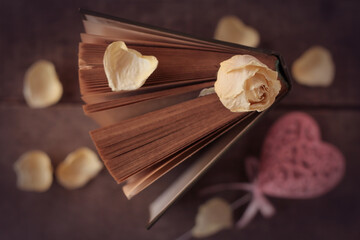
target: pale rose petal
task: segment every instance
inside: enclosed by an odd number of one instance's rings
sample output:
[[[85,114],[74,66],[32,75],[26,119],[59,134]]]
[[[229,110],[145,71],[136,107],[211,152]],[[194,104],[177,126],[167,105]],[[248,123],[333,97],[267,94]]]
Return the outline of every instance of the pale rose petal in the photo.
[[[245,87],[246,80],[252,77],[256,74],[257,70],[254,69],[248,70],[245,68],[239,68],[235,70],[227,71],[223,71],[220,67],[215,84],[214,83],[216,93],[217,93],[220,98],[235,98],[235,97],[243,92]]]
[[[226,16],[221,18],[219,22],[215,31],[214,38],[220,40],[239,44],[247,46],[254,47],[258,46],[260,39],[259,33],[255,29],[244,24],[240,19],[235,16]]]
[[[25,75],[23,91],[24,97],[28,105],[33,108],[42,108],[47,107],[56,103],[60,100],[63,92],[63,88],[61,83],[56,73],[54,64],[48,61],[44,60],[39,60],[30,66],[30,68],[26,71]]]
[[[257,67],[258,70],[257,73],[264,75],[265,78],[268,79],[277,79],[278,75],[278,73],[277,72],[270,69],[266,66],[264,67]],[[280,81],[270,81],[273,83],[278,83],[280,87]],[[252,67],[247,67],[249,68],[253,67],[251,66]],[[256,68],[255,65],[254,68]]]
[[[64,161],[59,164],[56,170],[56,174],[58,182],[63,186],[68,189],[74,189],[82,187],[99,173],[103,167],[103,165],[99,159],[95,152],[88,148],[84,147],[76,150],[68,155]]]
[[[224,200],[219,198],[213,198],[208,201],[204,204],[199,207],[198,213],[196,217],[196,224],[192,230],[192,236],[200,238],[207,237],[220,231],[224,229],[232,228],[233,224],[233,219],[231,206]]]
[[[105,73],[107,77],[109,86],[113,91],[130,90],[134,90],[140,88],[157,67],[159,61],[153,56],[144,56],[140,53],[132,49],[128,49],[125,43],[121,41],[117,41],[110,44],[107,48],[104,55],[103,61]]]
[[[53,170],[49,156],[45,152],[37,150],[33,150],[25,153],[15,162],[14,167],[17,177],[17,185],[19,189],[29,191],[43,192],[49,189],[52,183],[53,179]]]
[[[311,86],[320,86],[325,87],[329,86],[333,82],[335,74],[335,65],[332,59],[330,51],[320,46],[314,46],[306,51],[306,52],[295,61],[292,67],[292,73],[297,82],[304,85]]]
[[[239,68],[246,67],[250,70],[250,66],[257,66],[261,67],[268,68],[267,66],[254,57],[250,55],[236,55],[221,63],[221,66],[226,69],[230,71],[231,70],[235,70]]]

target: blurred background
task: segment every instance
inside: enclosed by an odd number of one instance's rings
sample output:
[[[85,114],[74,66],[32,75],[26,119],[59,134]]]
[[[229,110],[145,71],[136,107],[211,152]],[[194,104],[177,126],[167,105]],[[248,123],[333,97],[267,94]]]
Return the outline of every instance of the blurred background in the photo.
[[[323,139],[337,146],[345,155],[347,166],[346,175],[342,181],[333,191],[319,198],[307,200],[270,199],[278,212],[272,219],[265,219],[260,215],[243,230],[232,229],[220,232],[208,239],[360,239],[360,193],[359,188],[360,174],[360,70],[359,45],[360,1],[333,1],[329,0],[291,1],[209,0],[205,1],[183,0],[81,1],[37,1],[15,0],[0,2],[0,75],[0,151],[0,239],[175,239],[193,227],[198,206],[211,196],[198,196],[199,190],[212,184],[246,180],[243,164],[244,158],[249,155],[259,156],[263,139],[269,127],[280,115],[295,110],[301,110],[313,116],[320,125]],[[69,191],[54,182],[50,190],[44,193],[23,192],[16,188],[16,176],[12,165],[23,152],[34,149],[40,149],[48,153],[55,167],[70,152],[81,146],[94,148],[87,131],[97,128],[96,124],[82,112],[77,75],[77,56],[79,35],[83,30],[78,7],[101,12],[206,38],[212,38],[218,20],[225,15],[235,15],[259,31],[261,39],[259,47],[274,50],[281,54],[289,67],[305,50],[314,45],[322,45],[331,51],[336,67],[335,82],[328,88],[312,88],[293,83],[292,92],[224,155],[220,161],[179,201],[167,212],[150,231],[145,228],[148,217],[148,204],[180,173],[181,167],[130,201],[125,198],[120,187],[104,169],[98,177],[81,189]],[[25,70],[38,59],[46,59],[53,62],[64,88],[64,95],[58,104],[44,109],[30,109],[25,103],[22,92]],[[232,201],[241,196],[241,192],[231,192],[218,195]],[[234,214],[237,220],[243,208]]]

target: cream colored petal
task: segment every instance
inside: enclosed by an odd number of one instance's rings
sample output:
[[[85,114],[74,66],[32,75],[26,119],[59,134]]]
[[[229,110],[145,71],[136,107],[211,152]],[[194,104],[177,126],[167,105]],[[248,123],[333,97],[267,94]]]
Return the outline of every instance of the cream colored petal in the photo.
[[[330,51],[320,46],[314,46],[309,49],[300,56],[294,63],[292,67],[292,73],[297,82],[304,85],[311,86],[320,86],[325,87],[331,85],[334,79],[335,73],[335,65],[331,56]]]
[[[245,92],[242,92],[242,93],[233,98],[221,98],[220,100],[224,106],[233,112],[244,112],[251,111],[250,108],[250,104],[246,96]]]
[[[225,70],[230,71],[238,69],[245,67],[249,68],[252,66],[259,67],[268,68],[267,65],[266,65],[261,62],[256,58],[254,56],[248,55],[235,55],[229,59],[224,61],[220,64],[222,68],[227,69]]]
[[[278,77],[278,72],[276,71],[271,70],[271,69],[266,66],[264,67],[250,66],[247,68],[253,68],[251,67],[257,68],[257,72],[258,74],[262,74],[265,78],[266,79],[277,79]],[[278,82],[280,85],[280,82],[279,81],[275,81]]]
[[[268,82],[269,88],[271,91],[273,97],[275,100],[275,98],[279,93],[282,87],[280,81],[276,78],[275,78],[276,80],[269,81],[268,79]]]
[[[53,179],[53,170],[49,156],[45,152],[37,150],[33,150],[25,153],[14,163],[14,169],[16,173],[17,177],[17,187],[22,190],[30,191],[43,192],[49,189],[52,183]]]
[[[28,105],[33,108],[42,108],[47,107],[56,103],[60,100],[63,92],[63,88],[61,83],[56,73],[54,64],[48,61],[44,60],[39,60],[30,66],[30,67],[25,74],[23,91],[24,97]]]
[[[99,159],[95,152],[88,148],[84,147],[78,149],[67,156],[64,161],[59,164],[56,170],[56,176],[59,183],[63,186],[68,189],[74,189],[79,188],[83,186],[87,183],[99,173],[103,167],[103,165]]]
[[[261,101],[265,98],[265,95],[268,91],[268,85],[267,81],[262,74],[255,74],[254,77],[250,78],[246,83],[245,87],[245,91],[246,97],[250,104],[251,103],[255,103]]]
[[[224,71],[220,69],[218,72],[217,79],[214,85],[215,91],[221,99],[222,98],[233,98],[240,94],[244,89],[246,80],[255,75],[257,70],[253,70],[249,71],[248,69],[244,68],[240,68],[240,69],[229,71]]]
[[[208,201],[204,204],[200,206],[196,218],[196,222],[194,227],[192,230],[192,236],[199,238],[207,237],[212,235],[224,229],[232,228],[233,224],[233,219],[231,206],[224,200],[220,198],[213,198]]]
[[[220,40],[239,44],[247,46],[254,47],[258,46],[260,40],[260,36],[257,30],[244,24],[240,19],[235,16],[226,16],[221,18],[217,26],[215,31],[214,38]]]
[[[255,110],[260,112],[265,110],[273,104],[277,96],[281,89],[281,86],[280,81],[267,81],[267,84],[266,91],[260,91],[264,94],[262,99],[258,98],[258,102],[254,101],[250,103],[248,110],[251,111],[255,111]],[[257,82],[257,86],[252,90],[259,90],[259,86],[260,82]],[[234,109],[234,110],[235,112],[240,110]]]
[[[158,63],[156,57],[152,56],[144,56],[136,50],[132,49],[128,49],[124,42],[118,41],[110,44],[107,48],[105,52],[103,60],[104,68],[108,81],[109,86],[113,91],[130,90],[134,90],[140,88],[157,67]]]

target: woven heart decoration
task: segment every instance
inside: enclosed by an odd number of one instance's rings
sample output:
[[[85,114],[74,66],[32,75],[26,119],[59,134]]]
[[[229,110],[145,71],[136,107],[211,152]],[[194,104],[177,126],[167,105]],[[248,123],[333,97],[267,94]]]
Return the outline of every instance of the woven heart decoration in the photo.
[[[334,146],[321,140],[321,136],[319,127],[315,120],[307,114],[302,112],[292,112],[280,118],[270,129],[265,139],[261,153],[260,162],[254,157],[247,158],[245,162],[246,171],[252,183],[235,183],[218,185],[206,189],[206,192],[234,189],[250,191],[252,195],[251,201],[240,220],[238,221],[237,226],[241,228],[247,225],[259,211],[266,217],[270,217],[275,213],[275,209],[266,198],[265,195],[276,197],[301,199],[317,197],[329,191],[337,185],[343,177],[345,170],[345,160],[341,152]]]
[[[344,174],[345,166],[344,158],[341,152],[334,146],[321,140],[320,131],[316,122],[309,115],[299,112],[293,112],[279,119],[271,128],[264,142],[261,158],[258,176],[258,185],[262,192],[271,196],[290,198],[309,198],[319,196],[329,191],[340,181]]]

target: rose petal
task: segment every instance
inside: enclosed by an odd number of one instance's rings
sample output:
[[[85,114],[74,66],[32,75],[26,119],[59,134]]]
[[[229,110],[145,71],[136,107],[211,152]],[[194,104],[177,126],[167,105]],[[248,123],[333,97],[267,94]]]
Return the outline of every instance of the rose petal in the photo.
[[[29,191],[43,192],[49,189],[52,183],[53,179],[53,171],[50,158],[45,152],[37,150],[33,150],[25,153],[16,161],[14,165],[14,169],[17,175],[17,185],[19,189]]]
[[[235,16],[226,16],[221,18],[219,22],[215,31],[214,38],[220,40],[239,44],[247,46],[254,47],[258,46],[260,39],[259,33],[255,29],[244,24],[240,19]]]
[[[24,97],[28,105],[33,108],[42,108],[47,107],[56,103],[60,100],[63,92],[63,88],[61,83],[56,73],[54,64],[48,61],[44,60],[40,60],[31,65],[31,66],[26,72],[24,82],[24,87],[23,89]]]
[[[311,86],[320,86],[325,87],[330,85],[333,81],[335,74],[335,65],[332,59],[330,51],[320,46],[316,46],[309,49],[301,56],[295,61],[292,67],[292,73],[297,82],[304,85]]]
[[[157,67],[159,61],[153,56],[144,56],[140,53],[132,49],[128,49],[124,42],[118,41],[110,44],[107,48],[105,52],[103,60],[104,68],[108,81],[109,86],[113,91],[128,90],[132,90],[140,88]]]
[[[224,229],[232,228],[233,222],[232,211],[231,207],[225,200],[218,198],[213,198],[208,201],[204,204],[199,207],[198,213],[196,217],[196,224],[192,230],[192,236],[200,238],[203,237],[207,237],[220,231]]]
[[[99,173],[103,167],[103,165],[99,159],[95,152],[88,148],[84,147],[78,149],[67,156],[64,161],[59,164],[56,170],[56,174],[58,182],[63,186],[68,189],[74,189],[79,188],[83,186],[87,183]]]

